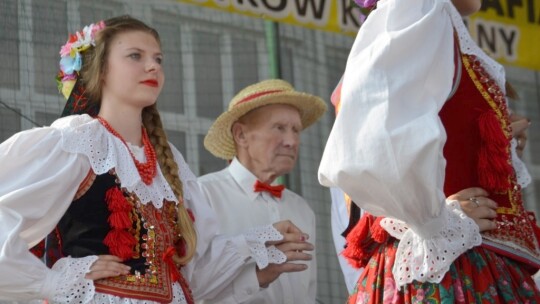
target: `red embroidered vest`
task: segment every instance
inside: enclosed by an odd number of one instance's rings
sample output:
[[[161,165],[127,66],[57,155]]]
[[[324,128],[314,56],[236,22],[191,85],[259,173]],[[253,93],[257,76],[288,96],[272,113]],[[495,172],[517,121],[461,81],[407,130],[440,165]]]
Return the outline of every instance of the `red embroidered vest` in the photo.
[[[115,209],[123,209],[128,212],[126,233],[135,241],[128,246],[129,252],[123,258],[123,263],[132,267],[131,274],[107,278],[94,281],[95,291],[122,297],[166,303],[170,303],[173,298],[172,283],[178,280],[188,303],[195,303],[188,283],[182,276],[175,265],[167,257],[168,247],[183,255],[183,248],[176,228],[176,203],[164,201],[162,208],[158,209],[151,204],[142,205],[134,193],[129,193],[119,187],[114,170],[109,171],[111,172],[97,176],[91,171],[81,184],[74,200],[58,224],[56,230],[47,237],[47,263],[50,268],[62,256],[83,257],[90,255],[115,254],[106,244],[114,221],[111,217],[110,198],[106,197],[109,190],[117,190],[119,195],[116,199],[121,199],[126,206],[116,205]],[[112,234],[111,242],[121,244],[126,242],[126,236]],[[37,246],[31,250],[40,257],[44,254],[44,246]]]
[[[481,187],[488,191],[492,200],[498,203],[497,229],[483,233],[483,246],[502,254],[513,258],[536,268],[540,268],[539,230],[533,214],[525,211],[521,193],[521,187],[518,185],[516,175],[512,166],[510,147],[511,134],[509,118],[504,95],[500,89],[484,70],[478,60],[473,55],[461,55],[460,61],[456,66],[458,71],[456,78],[459,82],[457,89],[450,99],[446,102],[439,114],[447,132],[447,139],[444,149],[444,156],[447,162],[446,169],[444,191],[447,196],[469,187]]]

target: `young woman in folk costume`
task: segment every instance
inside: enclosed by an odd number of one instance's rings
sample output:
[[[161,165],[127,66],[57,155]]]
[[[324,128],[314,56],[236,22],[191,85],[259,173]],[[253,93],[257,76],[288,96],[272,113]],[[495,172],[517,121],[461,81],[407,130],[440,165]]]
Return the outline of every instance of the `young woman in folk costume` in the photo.
[[[323,185],[341,188],[360,207],[367,212],[348,237],[348,246],[344,253],[358,266],[366,268],[348,302],[355,303],[533,303],[540,301],[540,294],[531,276],[540,266],[539,234],[534,216],[525,210],[520,190],[530,182],[530,176],[516,153],[517,140],[513,138],[505,94],[505,77],[503,68],[481,51],[469,35],[461,17],[480,9],[480,0],[379,0],[359,31],[348,60],[342,83],[340,109],[324,152],[319,170],[319,180]],[[488,215],[480,222],[474,210],[489,207],[494,201],[497,205],[493,228]]]
[[[238,286],[231,283],[252,256],[260,270],[269,264],[300,258],[287,255],[266,243],[286,245],[288,241],[299,241],[307,238],[291,222],[279,222],[272,226],[255,228],[245,234],[229,238],[216,237],[217,221],[181,154],[167,141],[155,103],[164,83],[160,42],[157,32],[140,21],[126,15],[91,25],[71,37],[61,51],[59,86],[68,99],[64,114],[74,114],[55,121],[51,126],[18,133],[0,145],[0,288],[0,300],[19,300],[45,299],[52,303],[194,303],[193,297],[202,298],[230,289],[233,295],[245,293],[250,286]],[[47,248],[56,249],[61,256],[49,269],[27,249],[42,241],[54,229],[48,240]],[[255,286],[266,285],[279,273],[274,266],[269,276],[262,269]],[[282,271],[298,270],[294,264],[284,263]]]

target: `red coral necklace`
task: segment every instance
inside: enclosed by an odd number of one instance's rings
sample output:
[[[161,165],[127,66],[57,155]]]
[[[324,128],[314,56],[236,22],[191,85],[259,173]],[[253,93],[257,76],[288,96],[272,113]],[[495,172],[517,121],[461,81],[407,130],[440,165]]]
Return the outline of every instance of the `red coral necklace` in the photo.
[[[97,118],[100,123],[112,134],[116,137],[121,140],[128,150],[136,166],[138,172],[143,182],[147,185],[151,184],[157,172],[157,160],[155,151],[151,142],[150,141],[145,128],[142,126],[142,142],[144,146],[144,152],[146,159],[146,163],[142,163],[137,160],[124,139],[116,130],[112,128],[106,120],[99,116]]]

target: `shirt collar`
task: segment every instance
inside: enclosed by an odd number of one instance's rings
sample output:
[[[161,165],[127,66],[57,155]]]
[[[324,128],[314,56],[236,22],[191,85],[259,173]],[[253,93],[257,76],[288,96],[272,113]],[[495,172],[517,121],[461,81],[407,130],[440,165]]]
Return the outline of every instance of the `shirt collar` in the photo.
[[[228,168],[231,175],[236,182],[249,198],[250,200],[254,201],[261,193],[254,192],[254,187],[257,177],[252,173],[242,164],[240,162],[236,157],[234,157]],[[281,199],[274,198],[279,201]]]

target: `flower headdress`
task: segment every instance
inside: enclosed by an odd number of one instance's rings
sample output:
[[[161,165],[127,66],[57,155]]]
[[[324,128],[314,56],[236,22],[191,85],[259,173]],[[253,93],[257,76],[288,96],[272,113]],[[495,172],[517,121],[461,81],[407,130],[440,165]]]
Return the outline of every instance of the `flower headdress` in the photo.
[[[354,1],[360,8],[363,19],[365,19],[373,9],[375,9],[378,0],[354,0]]]
[[[104,20],[100,22],[86,26],[83,30],[71,35],[65,45],[60,48],[60,70],[56,78],[58,88],[67,101],[61,116],[65,116],[75,114],[88,114],[92,116],[98,115],[99,105],[90,102],[85,92],[85,88],[79,80],[79,73],[82,67],[82,57],[81,53],[95,46],[95,41],[96,33],[103,29],[105,26]]]
[[[105,27],[105,23],[101,21],[97,23],[85,26],[83,30],[71,35],[70,36],[66,44],[61,47],[60,54],[61,57],[60,62],[60,71],[57,76],[57,80],[58,88],[65,98],[68,99],[75,85],[80,70],[82,66],[82,56],[80,54],[92,46],[95,46],[95,39],[96,33]]]

